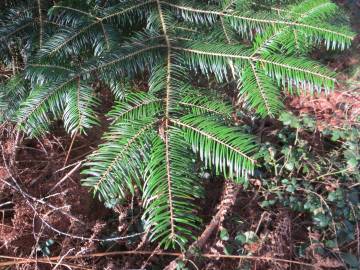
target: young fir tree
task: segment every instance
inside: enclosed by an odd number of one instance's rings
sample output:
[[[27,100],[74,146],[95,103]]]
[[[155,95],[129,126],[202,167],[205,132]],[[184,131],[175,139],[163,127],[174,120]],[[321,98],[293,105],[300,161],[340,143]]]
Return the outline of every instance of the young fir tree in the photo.
[[[110,88],[117,102],[108,112],[111,124],[104,136],[104,143],[89,156],[85,165],[83,184],[102,200],[113,205],[139,189],[143,201],[145,229],[150,231],[150,238],[160,242],[164,247],[177,246],[183,247],[193,236],[193,232],[199,225],[194,199],[203,196],[196,169],[195,162],[199,157],[204,166],[225,177],[241,183],[246,183],[247,176],[253,173],[257,154],[257,144],[254,137],[241,131],[232,122],[232,108],[229,98],[210,89],[210,84],[199,88],[196,78],[205,78],[212,83],[234,85],[239,100],[259,117],[275,117],[284,109],[282,92],[298,93],[302,91],[330,91],[336,82],[335,74],[323,65],[309,58],[309,54],[316,48],[331,50],[343,50],[349,47],[353,37],[339,7],[329,0],[283,1],[213,0],[78,0],[74,1],[20,0],[9,0],[1,2],[0,37],[0,58],[3,66],[13,69],[14,76],[2,81],[0,96],[0,121],[15,121],[19,128],[31,136],[40,136],[49,131],[52,120],[62,119],[67,132],[73,136],[83,134],[99,123],[96,111],[100,101],[94,85],[100,84]],[[133,80],[140,75],[148,80],[148,88],[144,91],[134,90]]]

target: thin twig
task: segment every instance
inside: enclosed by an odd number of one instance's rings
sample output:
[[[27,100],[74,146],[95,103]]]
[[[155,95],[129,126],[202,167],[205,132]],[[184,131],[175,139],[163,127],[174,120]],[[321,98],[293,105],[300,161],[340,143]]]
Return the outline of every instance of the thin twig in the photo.
[[[65,167],[69,158],[71,151],[77,135],[77,131],[76,131],[73,136],[72,140],[67,153],[66,156],[63,166]]]
[[[80,266],[72,264],[66,263],[61,263],[55,262],[58,260],[53,260],[38,258],[35,259],[31,258],[22,258],[16,257],[4,256],[0,255],[0,259],[1,258],[7,257],[7,259],[12,259],[12,261],[2,262],[0,262],[0,267],[3,267],[16,265],[34,263],[34,264],[38,263],[42,263],[46,264],[55,265],[59,264],[60,266],[64,266],[71,267],[76,269],[91,270],[91,268],[83,267],[85,266]],[[60,258],[57,259],[61,259],[61,256]]]
[[[62,262],[67,255],[75,249],[76,248],[72,248],[68,250],[60,259],[57,263],[52,270],[58,269],[56,268],[60,265],[61,265]]]
[[[17,158],[18,146],[20,139],[20,130],[18,129],[16,133],[14,144],[13,153],[12,153],[13,155],[11,160],[11,164],[14,165],[14,162],[15,164]]]
[[[240,259],[259,261],[273,261],[294,264],[316,268],[315,265],[303,262],[271,257],[263,256],[237,255],[214,254],[210,253],[206,253],[202,254],[199,254],[199,256],[210,259],[225,259],[242,260]],[[63,259],[70,260],[76,259],[87,258],[121,256],[130,255],[128,256],[141,255],[149,255],[153,254],[153,251],[116,251],[112,252],[106,252],[100,253],[84,254],[73,256],[67,256]],[[13,261],[17,261],[17,264],[22,264],[32,262],[31,259],[24,258],[18,257],[6,256],[0,255],[0,258],[12,260],[7,262],[0,262],[0,266],[4,266],[13,265]],[[153,256],[159,256],[178,257],[184,254],[177,252],[156,252]],[[52,261],[58,261],[63,256],[56,256],[52,257],[48,257],[47,260]]]
[[[81,166],[82,162],[81,161],[71,170],[59,181],[52,187],[48,193],[49,195],[53,191],[60,185],[68,178]]]
[[[80,161],[82,163],[86,160],[84,159],[73,163],[61,168],[61,169],[56,170],[54,173],[57,173],[67,169],[74,166],[77,166]]]

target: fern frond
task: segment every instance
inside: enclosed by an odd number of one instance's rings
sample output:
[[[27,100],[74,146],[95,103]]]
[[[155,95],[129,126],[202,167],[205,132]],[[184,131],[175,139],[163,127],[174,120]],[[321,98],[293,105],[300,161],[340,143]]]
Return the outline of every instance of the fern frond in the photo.
[[[317,90],[323,87],[328,90],[334,87],[335,80],[333,72],[312,61],[305,59],[294,58],[272,54],[259,57],[251,54],[249,50],[245,50],[238,46],[219,44],[213,45],[213,44],[205,46],[204,44],[188,43],[187,47],[176,47],[175,49],[185,52],[187,62],[194,68],[199,68],[202,73],[208,76],[210,72],[216,73],[218,79],[224,81],[230,69],[228,59],[233,59],[233,65],[242,69],[247,62],[257,63],[271,76],[284,84],[287,83],[290,88],[294,85],[299,86],[302,84],[312,90]]]
[[[31,19],[25,19],[22,21],[16,22],[10,25],[7,25],[6,28],[2,27],[1,30],[1,36],[0,41],[3,42],[8,40],[14,36],[19,35],[21,35],[21,33],[25,33],[27,29],[31,27],[33,23]]]
[[[179,104],[180,105],[190,112],[195,115],[202,115],[207,114],[215,116],[220,116],[224,119],[230,119],[232,114],[233,110],[232,106],[225,101],[220,98],[219,95],[211,94],[210,91],[207,91],[207,95],[193,88],[189,88],[192,90],[184,94],[184,96],[180,99]]]
[[[207,167],[214,167],[217,173],[221,173],[226,175],[226,177],[239,179],[252,173],[254,169],[255,160],[252,156],[256,148],[254,141],[250,136],[242,134],[236,131],[236,129],[219,124],[215,121],[213,121],[207,118],[190,114],[179,119],[170,119],[173,123],[183,129],[185,133],[185,139],[191,144],[194,151],[200,154],[200,158],[204,161]]]
[[[72,67],[68,67],[64,65],[47,64],[39,63],[29,63],[26,68],[25,73],[25,78],[30,80],[32,84],[43,84],[49,81],[49,83],[67,78],[79,73],[80,72]]]
[[[48,131],[50,123],[54,119],[60,119],[64,109],[66,93],[67,89],[74,87],[74,79],[70,79],[65,81],[55,82],[50,85],[45,84],[43,85],[39,85],[32,90],[29,96],[22,104],[18,112],[18,126],[23,129],[27,133],[36,136],[42,135]]]
[[[155,65],[162,55],[162,51],[165,46],[161,42],[161,37],[157,36],[144,40],[133,40],[133,42],[126,43],[116,50],[102,55],[101,59],[95,58],[90,60],[82,66],[82,71],[87,74],[97,71],[104,80],[113,79],[121,75],[127,74],[132,75],[139,71],[143,71],[147,68],[150,68]]]
[[[151,70],[149,81],[149,93],[154,94],[156,94],[164,90],[165,88],[166,80],[163,79],[166,78],[166,73],[167,71],[165,67],[164,68],[164,64],[160,63],[160,64],[155,65]]]
[[[33,52],[42,46],[44,39],[47,38],[50,32],[57,28],[56,24],[50,23],[45,18],[44,11],[49,7],[49,3],[41,0],[37,0],[35,1],[22,1],[20,2],[12,8],[4,11],[4,15],[0,14],[0,50],[3,58],[4,54],[7,50],[11,55],[18,50],[16,49],[22,50],[21,54],[25,64],[27,59],[32,57]]]
[[[33,10],[27,6],[22,4],[18,6],[9,10],[3,16],[1,25],[0,30],[0,44],[8,43],[16,37],[21,37],[21,35],[27,36],[28,34],[32,32],[32,28],[35,22],[32,20],[33,16]]]
[[[8,81],[4,83],[0,84],[0,122],[9,121],[14,121],[15,119],[16,113],[22,101],[27,97],[29,90],[25,80],[19,76],[14,76]]]
[[[265,74],[263,70],[260,69],[250,62],[249,66],[246,68],[242,74],[241,81],[240,92],[239,94],[241,99],[247,100],[247,104],[252,108],[255,108],[258,114],[263,117],[270,116],[274,117],[284,108],[283,104],[281,100],[280,93],[279,89],[274,84],[272,79]]]
[[[254,38],[253,46],[254,50],[253,55],[258,55],[274,53],[287,53],[291,54],[296,52],[297,53],[306,53],[309,49],[309,43],[305,35],[290,28],[287,28],[274,31],[271,28],[262,35],[259,35]]]
[[[296,19],[297,21],[306,22],[306,19],[326,19],[337,11],[339,11],[339,7],[334,3],[328,0],[319,0],[315,1],[309,0],[305,0],[307,1],[304,1],[294,5],[290,10],[292,15],[292,19]]]
[[[187,243],[189,238],[194,238],[192,229],[196,228],[199,220],[194,213],[196,207],[192,202],[193,198],[199,196],[199,188],[193,174],[189,173],[194,165],[182,140],[178,130],[172,127],[164,141],[157,136],[152,143],[153,147],[150,159],[145,171],[145,181],[143,197],[145,210],[144,215],[146,227],[150,229],[150,239],[159,241],[165,248],[178,246],[182,247]]]
[[[254,42],[257,44],[257,51],[264,51],[268,49],[273,52],[278,52],[282,49],[291,54],[300,53],[306,53],[315,45],[321,44],[324,40],[327,49],[334,49],[339,48],[343,50],[349,46],[351,41],[349,40],[342,40],[342,36],[327,37],[313,33],[291,26],[287,26],[275,30],[273,29],[269,29],[264,36],[257,36],[258,41]],[[328,22],[328,18],[339,13],[339,9],[335,4],[328,0],[321,0],[319,1],[305,1],[295,5],[288,11],[288,19],[297,23],[304,23],[318,27],[321,27],[333,32],[346,33],[351,36],[351,32],[340,25],[334,27]]]
[[[94,110],[99,104],[98,100],[95,96],[94,90],[86,85],[83,84],[78,80],[74,88],[70,88],[66,94],[66,105],[64,109],[63,119],[65,127],[68,133],[72,134],[73,136],[77,133],[81,134],[92,127],[99,124],[96,114]]]
[[[77,6],[65,5],[57,4],[51,7],[48,12],[50,17],[51,18],[58,23],[62,25],[67,25],[71,27],[74,27],[82,22],[86,20],[89,22],[100,19],[91,11],[93,11],[86,3],[82,3],[82,5],[81,6]],[[68,4],[70,3],[65,3]]]
[[[130,1],[126,3],[121,3],[102,10],[100,10],[101,14],[101,20],[106,22],[110,21],[111,22],[115,22],[121,24],[132,25],[139,21],[144,20],[148,14],[150,10],[154,9],[156,6],[156,0],[136,0],[134,1]]]
[[[161,102],[162,100],[148,93],[138,92],[134,92],[136,93],[131,93],[127,95],[122,101],[116,103],[108,114],[114,124],[120,121],[129,120],[138,120],[144,117],[152,116],[156,116],[163,108]]]
[[[175,13],[186,21],[196,24],[202,24],[209,25],[214,24],[217,20],[219,15],[221,14],[215,6],[203,4],[198,4],[194,7],[194,2],[186,1],[160,1],[160,3],[171,8]]]
[[[265,72],[280,82],[286,83],[289,88],[295,86],[310,90],[311,91],[317,91],[323,88],[328,91],[333,88],[336,81],[334,72],[333,72],[313,61],[299,57],[295,58],[272,54],[259,58],[255,57],[253,60],[261,64]]]
[[[233,78],[229,64],[229,59],[231,59],[231,63],[233,66],[241,68],[246,64],[247,60],[251,59],[251,51],[243,46],[239,45],[233,45],[215,44],[217,43],[210,44],[195,42],[189,42],[184,44],[184,47],[175,47],[176,50],[183,51],[185,55],[185,59],[188,65],[192,67],[196,71],[200,70],[203,75],[210,76],[210,74],[214,74],[218,81],[222,82],[227,81]]]
[[[333,47],[345,48],[349,46],[354,38],[354,34],[349,31],[344,32],[331,29],[324,25],[314,25],[304,22],[288,21],[281,19],[279,19],[274,15],[270,13],[264,13],[260,15],[254,14],[248,15],[244,15],[240,12],[236,11],[232,13],[227,13],[206,7],[195,7],[188,2],[183,2],[177,3],[162,1],[179,12],[179,13],[185,20],[189,20],[194,23],[205,22],[215,22],[217,17],[224,17],[234,29],[235,29],[246,36],[252,39],[253,35],[252,31],[254,30],[259,33],[265,32],[267,28],[271,27],[275,30],[285,26],[293,27],[298,31],[304,31],[308,35],[316,37],[324,41],[328,46]]]
[[[107,142],[101,145],[98,150],[89,156],[85,166],[90,168],[81,172],[88,177],[82,181],[83,185],[93,188],[94,194],[100,194],[99,198],[106,201],[110,201],[125,198],[128,193],[134,193],[134,185],[138,186],[141,190],[142,186],[140,180],[143,174],[144,163],[146,163],[149,151],[149,144],[154,134],[151,130],[156,123],[156,119],[149,117],[134,121],[129,122],[122,122],[112,126],[111,130],[105,134],[104,138]]]
[[[128,94],[131,90],[131,86],[128,80],[127,79],[119,80],[115,78],[111,79],[110,78],[106,80],[105,85],[109,87],[115,98],[115,99],[119,101],[124,99],[126,95],[127,92]]]
[[[82,19],[81,23],[77,23],[71,30],[64,29],[61,33],[58,33],[45,43],[43,48],[40,52],[39,57],[50,57],[54,55],[62,53],[66,55],[77,54],[79,50],[90,45],[93,49],[99,46],[101,41],[105,40],[106,48],[110,47],[109,35],[110,31],[106,29],[108,27],[107,23],[115,22],[120,23],[135,23],[131,20],[135,17],[138,21],[142,16],[144,19],[148,11],[147,6],[155,2],[155,1],[147,0],[149,1],[135,1],[126,4],[122,3],[99,11],[100,15],[96,16],[78,9],[64,6],[54,6],[51,11],[51,13],[56,13],[63,9],[80,14]],[[79,19],[73,16],[70,21],[78,21]],[[102,34],[100,39],[98,35],[96,35],[98,32]],[[68,18],[64,19],[64,21],[69,22]],[[97,49],[98,51],[102,51],[104,49]]]
[[[95,22],[82,24],[72,29],[64,29],[60,32],[56,34],[53,38],[45,42],[42,48],[39,52],[38,56],[41,57],[49,57],[49,58],[61,53],[65,56],[75,55],[80,53],[80,50],[90,46],[96,47],[99,41],[96,34],[98,32],[92,27],[98,26],[98,24],[95,20]]]

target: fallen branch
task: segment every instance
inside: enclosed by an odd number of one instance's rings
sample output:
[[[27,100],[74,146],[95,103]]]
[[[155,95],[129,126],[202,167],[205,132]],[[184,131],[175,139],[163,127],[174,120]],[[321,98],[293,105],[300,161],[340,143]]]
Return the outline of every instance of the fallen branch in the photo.
[[[180,256],[164,268],[164,270],[175,270],[177,266],[177,261],[180,259],[184,260],[188,260],[194,257],[193,251],[201,251],[210,237],[219,227],[222,223],[226,215],[233,205],[235,204],[237,196],[241,186],[237,185],[230,181],[226,180],[224,186],[225,186],[223,190],[222,198],[217,208],[218,210],[216,214],[214,215],[212,219],[198,239],[190,246],[187,253]]]
[[[84,258],[107,257],[133,255],[150,255],[159,256],[178,257],[182,256],[182,253],[174,252],[159,252],[153,253],[153,251],[116,251],[112,252],[108,252],[87,254],[67,256],[59,256],[49,257],[45,259],[38,258],[37,262],[52,262],[57,261],[63,258],[63,260],[71,260]],[[312,264],[291,260],[261,256],[239,255],[229,255],[217,254],[206,253],[202,254],[199,254],[199,256],[210,259],[224,259],[243,260],[266,261],[271,261],[287,263],[305,266],[313,268],[317,268]],[[0,255],[0,259],[7,259],[12,261],[0,262],[0,267],[5,266],[10,266],[15,264],[20,265],[18,264],[33,263],[37,260],[26,258],[7,256]]]
[[[60,266],[70,267],[70,268],[87,270],[91,270],[91,268],[89,268],[68,263],[62,262],[62,257],[57,260],[50,260],[50,258],[35,258],[37,259],[29,258],[21,258],[17,257],[5,256],[0,255],[0,258],[8,257],[6,258],[11,259],[13,260],[6,262],[0,262],[0,267],[6,267],[23,264],[35,264],[39,263],[48,264],[55,267]]]

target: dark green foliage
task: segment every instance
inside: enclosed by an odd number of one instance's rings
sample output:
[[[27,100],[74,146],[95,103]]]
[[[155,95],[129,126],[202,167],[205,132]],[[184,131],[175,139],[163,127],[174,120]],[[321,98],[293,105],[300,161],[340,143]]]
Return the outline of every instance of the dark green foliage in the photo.
[[[309,215],[313,222],[309,230],[319,233],[319,240],[322,246],[316,251],[324,256],[331,257],[331,252],[336,253],[340,252],[341,260],[348,265],[349,269],[355,269],[359,268],[359,263],[350,259],[354,257],[347,247],[355,238],[357,233],[357,224],[360,217],[359,204],[360,206],[359,187],[360,175],[359,171],[360,159],[360,133],[358,128],[354,127],[326,129],[321,133],[324,137],[319,143],[314,135],[317,131],[315,120],[306,115],[299,117],[289,113],[284,113],[279,117],[284,126],[276,132],[275,144],[267,142],[263,146],[265,152],[264,156],[265,174],[261,176],[262,190],[261,206],[265,209],[270,209],[276,205],[281,205],[295,212]],[[304,243],[296,252],[299,257],[304,256],[303,252],[311,243]]]
[[[4,83],[0,98],[2,119],[16,121],[19,127],[31,136],[38,136],[48,132],[51,122],[56,119],[62,119],[66,130],[73,136],[84,133],[99,122],[95,111],[99,103],[95,85],[100,82],[111,90],[117,100],[108,115],[113,122],[104,137],[105,143],[88,157],[83,184],[90,187],[99,198],[114,205],[136,190],[142,193],[145,208],[143,218],[153,240],[158,240],[166,247],[179,245],[183,248],[199,223],[192,200],[202,195],[196,175],[195,162],[199,156],[207,167],[236,181],[246,183],[248,175],[254,171],[257,150],[255,139],[234,127],[231,119],[232,109],[228,97],[208,89],[210,84],[202,89],[193,83],[194,78],[206,78],[207,82],[237,85],[237,96],[260,117],[276,116],[283,110],[282,91],[330,91],[336,82],[334,73],[307,56],[313,48],[321,46],[327,49],[344,49],[350,46],[353,34],[343,22],[333,23],[329,18],[339,13],[338,7],[329,0],[309,1],[280,1],[283,5],[256,4],[251,1],[169,1],[165,0],[109,1],[102,7],[102,1],[61,1],[50,7],[48,0],[14,1],[1,11],[0,33],[1,37],[0,58],[4,65],[15,65],[25,85],[24,91],[11,90],[12,81]],[[139,75],[148,78],[148,90],[142,92],[131,89],[133,79]],[[17,115],[4,113],[15,95],[20,96],[12,106]]]

